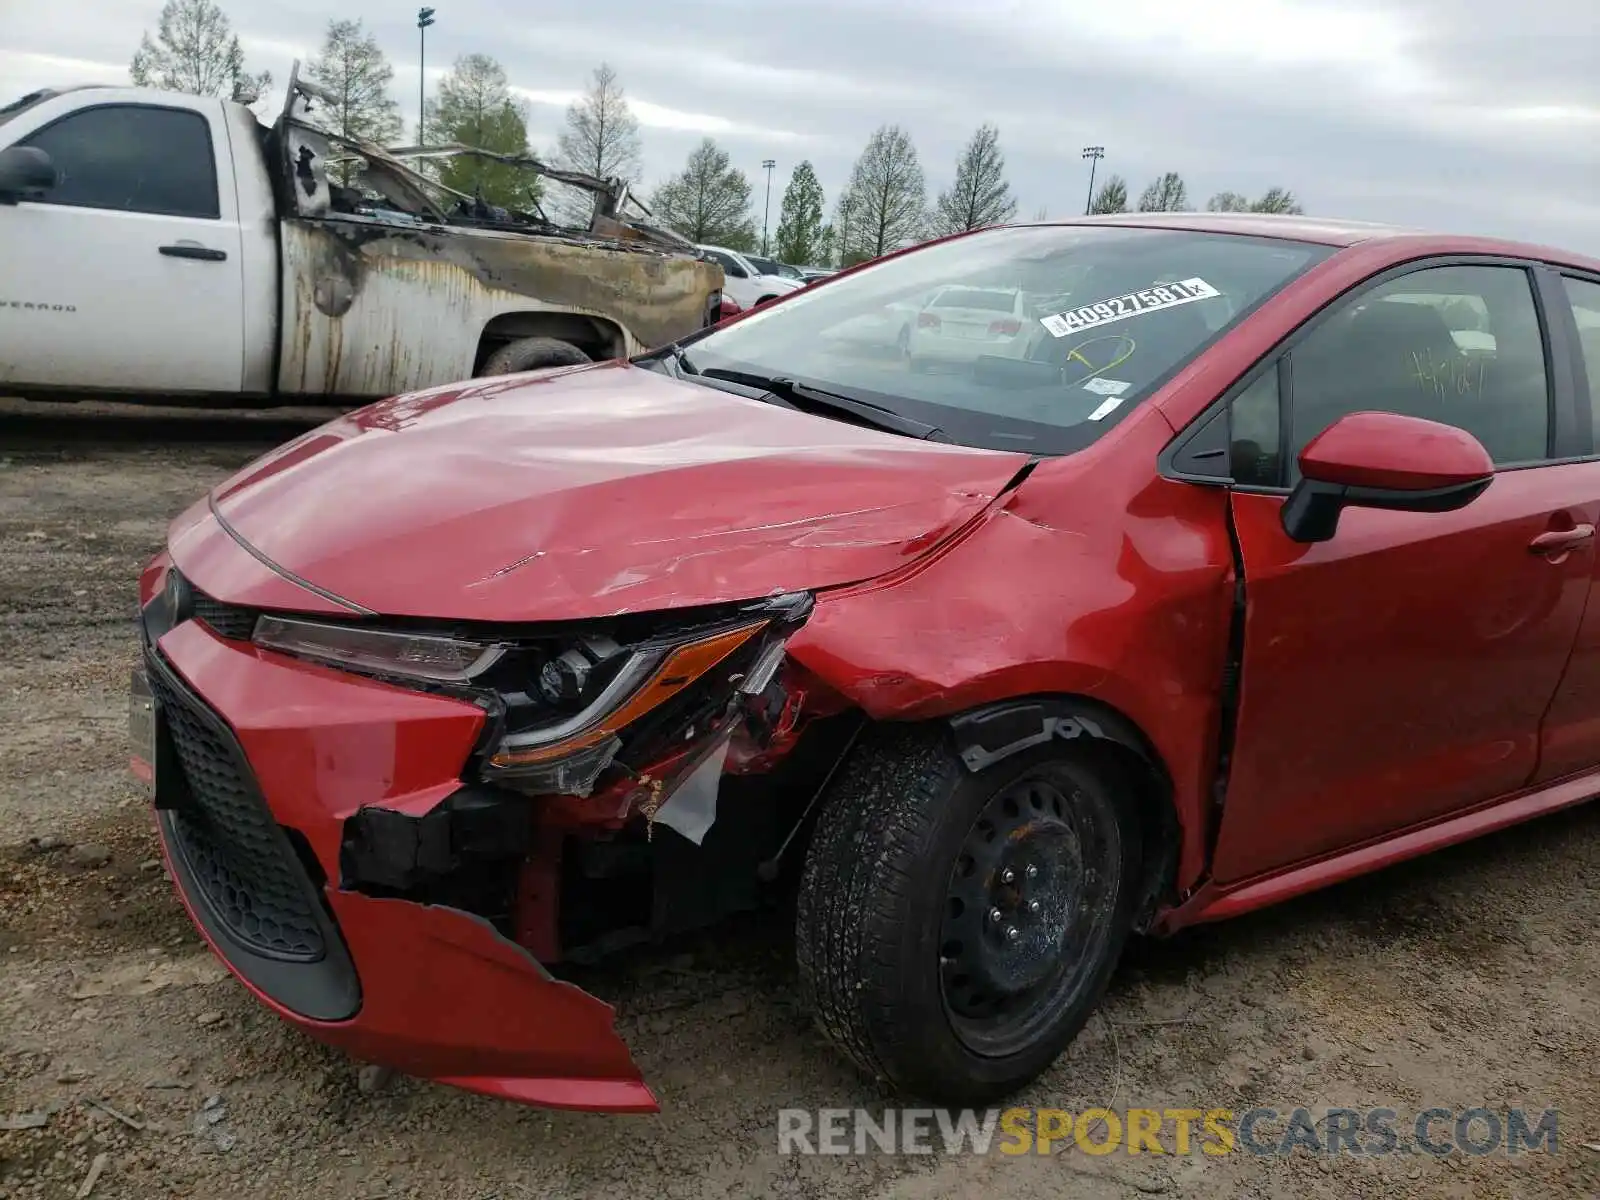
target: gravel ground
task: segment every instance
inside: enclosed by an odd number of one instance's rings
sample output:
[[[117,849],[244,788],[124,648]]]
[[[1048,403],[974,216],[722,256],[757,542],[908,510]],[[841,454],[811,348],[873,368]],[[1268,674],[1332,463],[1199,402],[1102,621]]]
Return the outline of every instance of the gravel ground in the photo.
[[[1079,1110],[1092,1105],[1213,1108],[1362,1106],[1562,1109],[1557,1154],[1335,1159],[1126,1155],[793,1157],[776,1153],[777,1108],[882,1106],[884,1098],[825,1049],[795,1006],[791,939],[781,920],[761,919],[619,960],[594,974],[665,1108],[658,1118],[615,1118],[528,1110],[408,1079],[365,1090],[355,1065],[303,1038],[260,1009],[204,952],[163,877],[149,820],[125,771],[126,676],[134,656],[130,617],[136,569],[160,544],[166,520],[210,484],[293,430],[278,418],[108,417],[109,409],[0,407],[0,1200],[78,1195],[98,1162],[93,1197],[426,1197],[430,1200],[563,1196],[1014,1197],[1235,1196],[1512,1197],[1600,1195],[1600,1083],[1596,1079],[1600,896],[1600,806],[1571,812],[1253,917],[1131,949],[1104,1007],[1067,1056],[1019,1102]]]

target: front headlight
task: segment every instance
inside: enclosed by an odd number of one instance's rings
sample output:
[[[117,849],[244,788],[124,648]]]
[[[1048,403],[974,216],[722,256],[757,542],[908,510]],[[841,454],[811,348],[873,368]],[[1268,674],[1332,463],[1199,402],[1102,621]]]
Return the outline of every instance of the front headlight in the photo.
[[[814,599],[807,593],[787,593],[693,618],[646,614],[599,623],[584,632],[490,631],[481,640],[461,633],[410,632],[262,614],[252,637],[257,646],[403,684],[407,681],[474,698],[491,717],[489,740],[479,759],[483,776],[534,794],[587,795],[612,762],[651,761],[720,725],[734,709],[738,696],[765,693],[782,663],[786,642],[809,618]]]
[[[506,647],[444,636],[344,626],[263,614],[256,623],[252,640],[261,647],[366,673],[407,677],[437,683],[467,683],[489,670],[505,653]]]
[[[766,628],[770,622],[762,619],[679,644],[646,645],[629,651],[609,681],[580,712],[563,720],[521,732],[507,733],[487,761],[491,771],[511,771],[541,765],[613,740],[616,734],[689,688]]]

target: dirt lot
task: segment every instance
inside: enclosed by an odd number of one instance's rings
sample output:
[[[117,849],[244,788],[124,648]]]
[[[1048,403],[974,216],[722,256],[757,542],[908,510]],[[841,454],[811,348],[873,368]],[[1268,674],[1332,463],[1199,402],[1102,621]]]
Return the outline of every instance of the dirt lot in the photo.
[[[103,1153],[93,1197],[426,1197],[431,1200],[551,1196],[1028,1197],[1219,1196],[1527,1197],[1600,1195],[1600,942],[1600,805],[1576,811],[1255,917],[1133,949],[1103,1010],[1065,1058],[1019,1102],[1053,1106],[1248,1107],[1561,1108],[1557,1154],[1364,1158],[1106,1155],[820,1158],[776,1154],[777,1108],[881,1106],[884,1097],[839,1065],[796,1010],[786,928],[766,919],[617,961],[598,980],[665,1107],[659,1118],[615,1118],[525,1110],[409,1079],[364,1092],[354,1065],[304,1039],[261,1010],[206,955],[160,873],[151,826],[123,766],[134,575],[161,540],[166,519],[213,482],[292,430],[279,422],[187,418],[116,425],[88,410],[41,416],[0,404],[0,1126],[43,1123],[0,1133],[0,1198],[72,1196]]]

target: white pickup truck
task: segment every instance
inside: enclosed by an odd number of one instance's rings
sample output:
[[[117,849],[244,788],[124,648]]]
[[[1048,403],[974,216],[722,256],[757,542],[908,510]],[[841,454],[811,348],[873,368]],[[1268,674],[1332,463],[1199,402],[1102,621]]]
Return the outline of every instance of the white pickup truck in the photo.
[[[719,319],[723,272],[677,235],[621,214],[631,202],[625,184],[461,146],[389,150],[337,137],[310,115],[328,100],[294,71],[283,114],[269,129],[241,104],[134,88],[92,87],[33,93],[0,109],[0,394],[41,398],[77,393],[262,404],[359,401],[485,375],[630,355],[675,340]],[[407,163],[458,154],[482,155],[596,195],[595,217],[587,230],[558,227],[537,208],[512,212],[442,186]]]

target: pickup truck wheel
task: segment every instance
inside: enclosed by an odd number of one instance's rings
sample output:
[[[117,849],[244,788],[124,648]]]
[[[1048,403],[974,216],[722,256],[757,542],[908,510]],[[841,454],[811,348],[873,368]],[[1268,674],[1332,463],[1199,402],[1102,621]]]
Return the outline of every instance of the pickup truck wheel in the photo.
[[[1050,744],[1020,753],[974,775],[963,767],[940,729],[884,727],[859,745],[819,815],[798,894],[797,953],[802,997],[826,1036],[867,1072],[906,1092],[946,1105],[982,1105],[1011,1093],[1041,1074],[1079,1032],[1104,992],[1131,926],[1138,885],[1140,838],[1134,811],[1111,777],[1068,749]]]
[[[594,361],[585,352],[568,342],[546,337],[528,337],[508,343],[489,355],[479,372],[480,377],[512,374],[547,367],[585,364]]]

